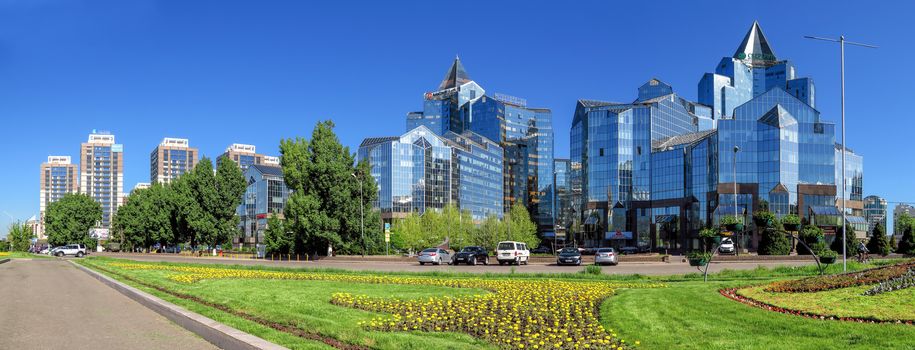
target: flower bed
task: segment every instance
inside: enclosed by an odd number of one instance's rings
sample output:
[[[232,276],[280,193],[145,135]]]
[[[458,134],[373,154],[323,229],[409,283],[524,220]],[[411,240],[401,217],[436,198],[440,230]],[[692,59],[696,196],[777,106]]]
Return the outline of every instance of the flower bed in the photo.
[[[720,294],[728,298],[750,306],[756,307],[770,311],[809,318],[823,320],[830,320],[847,321],[863,323],[886,323],[915,325],[915,321],[911,320],[886,320],[869,317],[844,317],[833,315],[820,314],[806,311],[781,307],[762,301],[750,298],[739,294],[737,288],[729,288],[719,290]]]
[[[915,267],[912,267],[903,275],[899,277],[890,279],[880,283],[868,290],[864,292],[864,295],[871,296],[898,290],[915,287]]]
[[[811,277],[797,280],[792,280],[773,283],[764,290],[771,292],[806,293],[858,286],[883,282],[891,279],[900,277],[907,273],[909,269],[915,267],[915,262],[911,261],[904,263],[837,275]]]
[[[664,287],[660,284],[561,281],[537,279],[518,279],[450,278],[411,276],[399,276],[297,271],[278,271],[114,262],[108,265],[126,270],[158,270],[176,272],[165,277],[178,283],[192,283],[207,279],[239,278],[337,281],[361,283],[419,285],[485,289],[493,293],[463,297],[435,297],[417,300],[373,297],[348,293],[334,293],[330,302],[340,306],[390,314],[377,317],[360,325],[372,330],[395,331],[461,332],[487,341],[501,348],[554,349],[628,349],[630,344],[602,326],[598,319],[600,304],[618,288],[632,287],[643,288]]]

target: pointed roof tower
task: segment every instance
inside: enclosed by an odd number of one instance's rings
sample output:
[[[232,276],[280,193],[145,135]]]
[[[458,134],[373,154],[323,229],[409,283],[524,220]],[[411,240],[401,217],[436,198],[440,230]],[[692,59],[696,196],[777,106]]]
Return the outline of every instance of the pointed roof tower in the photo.
[[[757,21],[755,20],[753,24],[735,53],[734,58],[739,59],[754,65],[772,65],[776,63],[777,59],[775,53],[771,48]]]
[[[456,56],[454,61],[452,65],[446,74],[439,87],[439,90],[443,90],[460,86],[466,83],[471,81],[462,64],[458,56]]]

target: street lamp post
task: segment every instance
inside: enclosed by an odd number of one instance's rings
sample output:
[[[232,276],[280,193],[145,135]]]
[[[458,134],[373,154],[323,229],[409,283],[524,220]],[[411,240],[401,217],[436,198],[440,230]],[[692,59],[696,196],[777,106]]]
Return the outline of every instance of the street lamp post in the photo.
[[[737,154],[740,150],[739,146],[735,145],[733,149],[733,155],[734,153],[733,161],[733,165],[734,195],[734,214],[735,220],[737,217],[738,209],[737,178],[736,167],[737,169]],[[739,249],[741,248],[740,243],[740,237],[738,236],[737,248],[735,248],[735,254],[739,256]]]
[[[363,185],[363,180],[354,173],[350,174],[359,181],[360,187],[360,226],[361,230],[362,250],[362,255],[364,259],[366,252],[366,245],[364,233],[364,208]]]
[[[809,36],[805,36],[805,38],[839,43],[840,49],[840,71],[841,93],[841,117],[842,139],[842,202],[843,252],[843,271],[847,271],[847,242],[846,238],[847,234],[847,222],[846,213],[847,209],[846,196],[846,142],[845,137],[846,133],[845,122],[845,44],[870,48],[877,48],[877,46],[849,41],[845,40],[844,35],[840,35],[838,39]]]

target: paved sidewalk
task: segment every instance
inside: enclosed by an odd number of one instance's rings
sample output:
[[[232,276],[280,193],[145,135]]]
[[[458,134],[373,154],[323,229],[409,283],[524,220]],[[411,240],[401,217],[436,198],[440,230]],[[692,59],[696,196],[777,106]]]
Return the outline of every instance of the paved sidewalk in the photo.
[[[0,349],[215,349],[216,347],[89,276],[66,261],[56,259],[14,260],[0,266],[0,331]]]
[[[494,262],[487,266],[480,265],[474,266],[450,266],[446,265],[436,266],[422,266],[415,262],[389,261],[338,261],[332,260],[306,261],[279,261],[209,257],[193,257],[171,254],[98,253],[92,253],[97,256],[104,256],[141,261],[159,261],[207,264],[250,265],[289,267],[334,268],[350,270],[405,272],[442,271],[483,273],[508,273],[512,271],[536,273],[564,273],[581,271],[584,267],[574,266],[557,266],[553,264],[535,263],[519,266],[500,266]],[[684,262],[676,261],[670,263],[656,262],[646,263],[622,262],[616,266],[604,266],[602,270],[607,274],[626,274],[665,275],[696,273],[701,272]],[[785,266],[803,266],[815,263],[811,261],[793,261],[719,262],[712,263],[709,268],[710,273],[718,272],[724,269],[741,270],[754,269],[760,266],[768,267]],[[585,263],[594,258],[586,255]]]

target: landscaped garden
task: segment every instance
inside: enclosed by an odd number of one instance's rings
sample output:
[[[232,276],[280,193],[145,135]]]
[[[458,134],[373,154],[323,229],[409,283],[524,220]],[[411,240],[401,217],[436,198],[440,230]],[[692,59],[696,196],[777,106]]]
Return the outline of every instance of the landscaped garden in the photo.
[[[471,275],[456,273],[383,273],[138,262],[106,258],[88,258],[80,263],[203,315],[290,348],[399,349],[428,348],[460,349],[481,348],[529,349],[732,348],[892,348],[911,349],[915,344],[915,326],[908,324],[864,323],[814,319],[738,302],[723,295],[728,290],[743,298],[802,294],[824,306],[843,303],[849,298],[868,298],[847,306],[880,320],[912,320],[913,288],[905,288],[907,281],[889,283],[878,295],[861,296],[873,283],[819,292],[778,292],[770,289],[793,284],[794,276],[814,276],[815,266],[725,272],[710,276],[710,283],[702,283],[699,274],[663,277],[576,274],[501,274]],[[887,282],[908,276],[884,272],[900,270],[892,266],[858,273],[864,276],[889,276]],[[800,302],[801,298],[764,299],[770,304]],[[849,264],[854,269],[871,268],[875,265]],[[796,305],[785,304],[779,308],[790,309]],[[825,298],[817,293],[836,293]],[[858,318],[865,314],[846,314]]]

